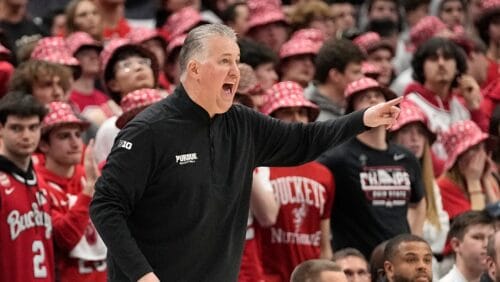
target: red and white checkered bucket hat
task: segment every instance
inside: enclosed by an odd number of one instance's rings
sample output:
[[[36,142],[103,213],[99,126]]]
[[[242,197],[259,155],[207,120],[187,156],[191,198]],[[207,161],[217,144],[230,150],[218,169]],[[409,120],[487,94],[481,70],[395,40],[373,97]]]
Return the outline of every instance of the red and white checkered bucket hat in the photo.
[[[166,40],[163,38],[157,30],[151,28],[141,27],[136,27],[138,28],[134,28],[129,32],[128,37],[131,41],[132,43],[141,44],[147,41],[155,39],[159,40],[164,48],[166,48],[167,44]]]
[[[394,50],[390,43],[389,43],[385,40],[381,38],[379,34],[375,32],[368,32],[363,34],[356,37],[353,41],[353,43],[357,45],[361,50],[365,52],[365,54],[368,54],[375,50],[383,47],[389,49],[391,53],[394,53]]]
[[[94,48],[98,50],[98,52],[102,51],[103,48],[101,44],[92,38],[88,33],[80,31],[70,34],[66,39],[66,43],[68,47],[69,52],[74,56],[82,47],[90,47]]]
[[[427,117],[421,109],[417,106],[411,102],[407,100],[403,100],[399,106],[401,110],[396,122],[390,129],[391,132],[396,132],[402,128],[406,125],[416,122],[420,122],[424,127],[427,131],[427,133],[430,139],[430,143],[433,143],[436,139],[436,134],[432,133],[427,127],[428,121]]]
[[[316,43],[321,45],[323,44],[325,40],[325,36],[323,32],[321,30],[313,28],[306,28],[298,30],[297,31],[293,33],[291,37],[294,38],[302,38],[310,40]]]
[[[304,38],[292,38],[286,42],[281,46],[279,54],[280,59],[284,59],[290,57],[300,55],[305,55],[307,54],[316,55],[320,49],[321,45],[314,42],[308,39]]]
[[[382,86],[375,80],[371,78],[367,77],[362,77],[364,78],[359,79],[348,84],[344,92],[344,95],[346,99],[347,105],[346,113],[349,113],[353,111],[352,97],[356,94],[364,91],[371,90],[378,90],[382,92],[386,100],[387,101],[395,98],[398,96],[394,92],[387,88]]]
[[[162,28],[169,37],[167,40],[171,40],[173,38],[182,34],[188,33],[189,31],[204,21],[199,11],[192,6],[188,6],[183,8],[170,16],[165,24]]]
[[[267,92],[266,101],[261,109],[262,113],[267,115],[271,115],[275,111],[281,108],[292,107],[307,107],[309,114],[309,122],[315,121],[319,114],[319,109],[316,105],[305,98],[304,94],[304,90],[298,83],[290,81],[285,81],[274,84]]]
[[[446,24],[438,18],[434,16],[426,16],[417,22],[414,27],[411,28],[410,33],[410,43],[407,47],[407,50],[414,51],[421,45],[429,39],[447,28]]]
[[[442,141],[448,157],[445,163],[444,168],[446,170],[450,169],[455,163],[458,157],[472,147],[487,139],[488,138],[488,134],[481,131],[481,130],[473,121],[469,120],[463,120],[452,124],[447,131],[442,133]]]
[[[265,25],[276,22],[281,22],[286,23],[285,16],[282,10],[281,0],[248,0],[247,3],[249,10],[250,15],[248,23],[248,28],[251,29],[260,26]]]
[[[76,58],[72,56],[65,41],[62,37],[46,37],[39,40],[36,45],[31,54],[31,59],[45,61],[58,64],[69,66],[79,66],[79,62]]]
[[[122,128],[132,119],[140,112],[152,104],[164,98],[158,90],[154,89],[145,88],[130,92],[123,98],[120,105],[122,109],[122,113],[115,122],[116,126],[120,129]]]
[[[81,126],[82,130],[86,130],[90,125],[90,123],[77,117],[75,113],[69,104],[65,102],[52,102],[47,105],[48,109],[48,113],[44,118],[42,122],[42,133],[46,133],[51,129],[57,126],[71,124],[75,124]]]

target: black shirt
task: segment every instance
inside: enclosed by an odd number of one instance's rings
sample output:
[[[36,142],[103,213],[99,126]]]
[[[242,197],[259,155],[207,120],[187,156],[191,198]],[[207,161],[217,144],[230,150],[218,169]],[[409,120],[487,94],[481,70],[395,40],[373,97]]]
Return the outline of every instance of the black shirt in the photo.
[[[142,112],[119,133],[100,178],[96,184],[96,191],[90,209],[92,219],[108,248],[109,281],[136,280],[147,272],[154,271],[162,281],[236,281],[239,269],[246,228],[252,177],[252,172],[256,166],[285,166],[296,165],[312,160],[329,147],[336,145],[363,131],[363,112],[357,112],[334,121],[306,124],[288,124],[263,115],[243,106],[234,105],[225,113],[210,118],[207,112],[189,98],[182,87],[178,87],[173,94]]]
[[[398,145],[390,144],[387,150],[377,150],[362,143],[357,138],[353,139],[327,152],[319,158],[319,161],[329,168],[334,175],[336,191],[331,216],[332,242],[332,249],[337,250],[349,247],[356,248],[369,258],[373,249],[380,243],[399,234],[410,232],[407,217],[408,203],[418,203],[424,195],[420,164],[411,152]]]

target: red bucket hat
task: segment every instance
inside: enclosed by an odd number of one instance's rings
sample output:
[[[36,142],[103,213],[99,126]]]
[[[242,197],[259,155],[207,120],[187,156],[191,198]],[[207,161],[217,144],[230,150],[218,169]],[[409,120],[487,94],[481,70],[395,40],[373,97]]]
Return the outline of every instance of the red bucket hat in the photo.
[[[182,34],[188,33],[192,29],[204,21],[202,17],[200,12],[192,6],[187,6],[178,11],[170,16],[167,21],[162,28],[163,32],[169,36],[167,39],[169,41],[173,38]]]
[[[310,40],[316,43],[321,45],[323,44],[325,40],[325,36],[323,32],[321,30],[313,28],[305,28],[303,29],[297,30],[297,31],[293,33],[292,38],[302,38]]]
[[[102,71],[102,76],[104,81],[104,85],[111,98],[117,103],[119,104],[121,99],[119,93],[114,92],[106,85],[114,76],[114,72],[113,68],[116,62],[118,55],[122,52],[127,51],[131,51],[136,53],[140,56],[151,60],[151,68],[152,68],[155,80],[155,86],[158,82],[159,71],[159,66],[155,55],[145,48],[139,45],[131,43],[129,39],[111,39],[107,44],[101,53]]]
[[[410,33],[410,43],[406,48],[411,51],[415,51],[418,47],[426,41],[447,28],[446,24],[438,18],[434,16],[426,16],[417,22],[415,26],[411,28]]]
[[[140,112],[152,104],[164,98],[158,90],[146,88],[133,91],[127,94],[122,100],[120,105],[123,111],[121,115],[117,119],[115,123],[117,128],[121,129],[132,119]]]
[[[430,145],[436,140],[436,134],[432,133],[427,127],[428,121],[427,117],[419,107],[412,103],[405,100],[400,103],[400,107],[401,111],[396,122],[390,129],[391,132],[395,132],[399,130],[406,125],[416,122],[420,122],[425,128],[430,139]]]
[[[363,75],[379,75],[381,71],[380,67],[378,67],[378,66],[366,61],[363,61],[361,67],[361,71]]]
[[[62,37],[46,37],[39,40],[36,45],[31,54],[31,59],[45,61],[62,65],[71,66],[79,66],[79,62],[76,58],[72,56],[65,41]]]
[[[292,107],[305,107],[308,109],[309,117],[309,122],[315,121],[319,114],[319,108],[313,103],[308,100],[304,97],[304,90],[298,83],[290,81],[285,81],[274,84],[267,92],[266,101],[261,109],[262,113],[267,115],[271,115],[275,111],[281,108]]]
[[[316,55],[320,49],[321,45],[314,42],[308,39],[304,38],[291,38],[290,40],[284,43],[280,49],[279,56],[281,60],[294,56],[310,54],[312,55]]]
[[[88,33],[79,31],[71,34],[66,38],[66,43],[68,47],[69,52],[74,56],[80,49],[84,47],[88,47],[95,48],[98,52],[99,53],[101,52],[103,48],[101,44],[92,38]]]
[[[473,121],[469,120],[463,120],[452,124],[448,130],[442,134],[442,141],[448,157],[445,163],[444,168],[446,170],[450,169],[454,165],[456,161],[459,156],[470,148],[480,143],[488,138],[488,134],[481,131],[481,130]]]
[[[151,40],[156,39],[160,41],[164,50],[167,46],[167,42],[164,37],[160,35],[160,33],[156,30],[151,28],[141,27],[136,27],[138,28],[133,28],[128,35],[128,37],[132,43],[141,44],[147,41]]]
[[[69,104],[64,102],[52,102],[47,105],[48,109],[48,113],[44,118],[42,122],[41,129],[43,134],[45,134],[56,126],[72,124],[79,125],[82,129],[82,131],[86,130],[90,125],[90,123],[77,117],[73,110]]]
[[[249,13],[250,15],[248,23],[248,28],[249,30],[258,26],[266,25],[271,23],[278,22],[282,22],[286,24],[285,16],[282,10],[280,0],[248,0],[247,4],[249,8]]]
[[[356,37],[353,41],[353,43],[357,45],[361,50],[365,52],[365,54],[368,54],[378,49],[383,48],[388,49],[394,56],[394,49],[392,45],[387,41],[381,38],[379,34],[375,32],[368,32],[363,34]]]
[[[394,92],[387,88],[382,86],[375,80],[371,78],[367,77],[362,77],[364,78],[359,79],[348,84],[344,92],[345,97],[347,102],[347,106],[346,113],[349,113],[353,111],[352,98],[355,94],[365,91],[370,90],[377,90],[381,91],[387,101],[398,97]]]

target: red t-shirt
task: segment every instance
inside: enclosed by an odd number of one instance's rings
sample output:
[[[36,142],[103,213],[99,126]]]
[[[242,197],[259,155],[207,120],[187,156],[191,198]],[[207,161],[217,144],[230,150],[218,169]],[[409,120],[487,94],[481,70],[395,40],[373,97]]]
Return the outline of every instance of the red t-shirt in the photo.
[[[247,223],[246,239],[242,257],[240,272],[238,278],[238,282],[264,282],[264,277],[262,264],[259,255],[257,243],[255,237],[255,232],[254,221],[253,217],[250,213]]]
[[[438,186],[439,186],[442,198],[443,208],[448,214],[451,221],[455,217],[464,212],[471,210],[471,203],[467,197],[458,185],[447,177],[443,176],[438,179],[437,182]]]
[[[8,84],[12,75],[14,71],[14,67],[9,63],[5,61],[0,61],[0,97],[3,97],[7,92]]]
[[[100,91],[96,89],[94,89],[91,94],[85,94],[75,90],[72,90],[72,91],[69,98],[71,102],[78,107],[79,111],[79,112],[83,112],[85,108],[91,106],[95,106],[99,107],[103,104],[107,103],[109,99],[110,98]]]
[[[291,273],[297,265],[306,260],[320,258],[320,243],[321,233],[320,224],[322,220],[330,218],[334,194],[334,181],[331,172],[318,162],[312,162],[296,167],[270,167],[270,179],[276,199],[281,205],[275,225],[268,228],[263,228],[256,223],[256,236],[263,263],[265,275],[274,280],[277,276],[282,281],[289,281]]]
[[[50,211],[50,199],[46,190],[39,180],[39,176],[33,179],[25,179],[21,176],[0,171],[0,281],[18,282],[43,281],[55,281],[55,270],[52,236],[53,232]]]
[[[106,264],[104,256],[97,259],[91,259],[97,253],[105,253],[98,241],[97,233],[89,218],[89,205],[92,198],[82,193],[82,180],[85,176],[83,165],[76,165],[74,175],[70,178],[65,178],[57,175],[46,169],[43,161],[36,166],[36,169],[47,184],[49,193],[53,202],[52,211],[54,226],[54,240],[56,247],[56,265],[61,281],[106,281]]]
[[[112,28],[113,27],[105,27],[103,30],[103,37],[106,41],[107,40],[114,38],[126,38],[129,33],[131,29],[126,19],[122,18],[123,19],[120,19],[116,27]]]
[[[497,80],[500,75],[500,67],[497,62],[496,62],[493,60],[488,58],[488,62],[487,75],[486,81],[483,83],[482,88],[484,88],[494,81]]]

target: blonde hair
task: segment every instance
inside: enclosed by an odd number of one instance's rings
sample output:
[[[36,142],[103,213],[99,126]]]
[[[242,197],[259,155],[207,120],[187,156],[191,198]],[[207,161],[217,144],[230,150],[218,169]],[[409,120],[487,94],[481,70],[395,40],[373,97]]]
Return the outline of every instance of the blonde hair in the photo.
[[[422,177],[426,195],[426,219],[439,230],[441,229],[441,225],[439,220],[439,216],[437,208],[436,200],[434,192],[434,188],[435,182],[433,166],[432,162],[432,158],[428,141],[426,141],[424,147],[421,166],[422,166]]]

